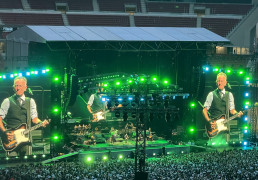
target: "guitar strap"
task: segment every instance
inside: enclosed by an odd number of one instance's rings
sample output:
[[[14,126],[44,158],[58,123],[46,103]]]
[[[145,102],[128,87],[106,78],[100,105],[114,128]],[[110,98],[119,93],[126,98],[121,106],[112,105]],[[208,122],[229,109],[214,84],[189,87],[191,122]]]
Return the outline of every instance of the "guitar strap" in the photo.
[[[227,90],[225,93],[226,109],[226,117],[224,118],[229,119],[229,93]],[[230,132],[229,123],[227,123],[227,127]]]
[[[31,98],[27,97],[26,96],[25,101],[27,112],[27,121],[26,125],[27,123],[27,128],[30,129],[31,127],[31,120],[32,122],[31,117],[31,113],[30,109],[31,111],[30,104],[30,99]],[[29,134],[28,134],[31,145],[28,146],[28,155],[32,155],[32,136],[30,132]]]

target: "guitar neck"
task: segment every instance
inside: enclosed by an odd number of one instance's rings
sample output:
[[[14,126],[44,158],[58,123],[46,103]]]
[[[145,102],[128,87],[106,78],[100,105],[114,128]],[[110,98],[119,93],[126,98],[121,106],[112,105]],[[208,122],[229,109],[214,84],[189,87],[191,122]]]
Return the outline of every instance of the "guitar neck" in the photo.
[[[237,116],[238,118],[239,111],[238,113],[234,115],[228,119],[227,119],[223,122],[226,123],[236,118]],[[243,112],[244,113],[246,110]]]
[[[27,134],[32,131],[37,129],[43,125],[42,121],[41,123],[40,123],[36,125],[31,128],[24,131],[24,134]]]

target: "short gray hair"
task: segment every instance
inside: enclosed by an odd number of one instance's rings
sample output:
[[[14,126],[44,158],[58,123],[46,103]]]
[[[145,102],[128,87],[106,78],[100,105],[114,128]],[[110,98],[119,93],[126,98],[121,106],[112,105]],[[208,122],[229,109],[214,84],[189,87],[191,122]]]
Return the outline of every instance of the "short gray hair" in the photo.
[[[227,80],[227,75],[223,72],[221,72],[217,75],[217,79],[219,76],[224,76]]]
[[[16,81],[19,80],[24,80],[26,85],[27,85],[27,79],[25,77],[21,76],[17,76],[14,80],[14,85]]]

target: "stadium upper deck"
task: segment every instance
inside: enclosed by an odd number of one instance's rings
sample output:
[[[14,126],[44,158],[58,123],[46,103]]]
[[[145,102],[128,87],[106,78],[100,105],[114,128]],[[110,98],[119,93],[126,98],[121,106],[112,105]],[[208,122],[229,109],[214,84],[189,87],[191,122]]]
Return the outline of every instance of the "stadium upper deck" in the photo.
[[[199,3],[185,3],[165,1],[125,0],[108,0],[110,1],[102,0],[27,0],[0,0],[0,23],[2,27],[17,27],[25,25],[48,25],[97,26],[137,26],[176,27],[204,27],[220,35],[225,37],[241,20],[252,8],[252,4]],[[3,39],[6,33],[2,34]]]

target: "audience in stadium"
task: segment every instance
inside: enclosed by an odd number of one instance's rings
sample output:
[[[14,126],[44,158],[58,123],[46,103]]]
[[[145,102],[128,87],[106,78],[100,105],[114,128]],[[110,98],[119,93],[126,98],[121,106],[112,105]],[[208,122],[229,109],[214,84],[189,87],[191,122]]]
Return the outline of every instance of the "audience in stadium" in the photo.
[[[240,150],[234,149],[221,152],[206,152],[183,154],[172,154],[165,156],[146,159],[146,170],[148,173],[148,179],[157,180],[180,179],[248,179],[253,180],[258,179],[258,161],[257,163],[258,150]],[[22,165],[18,167],[9,167],[0,169],[0,179],[7,180],[11,179],[15,180],[38,179],[46,180],[55,179],[64,179],[68,180],[81,179],[87,180],[108,179],[134,179],[134,160],[130,159],[102,161],[101,160],[90,163],[85,163],[81,162],[76,159],[74,162],[57,162],[50,164],[38,164]]]

